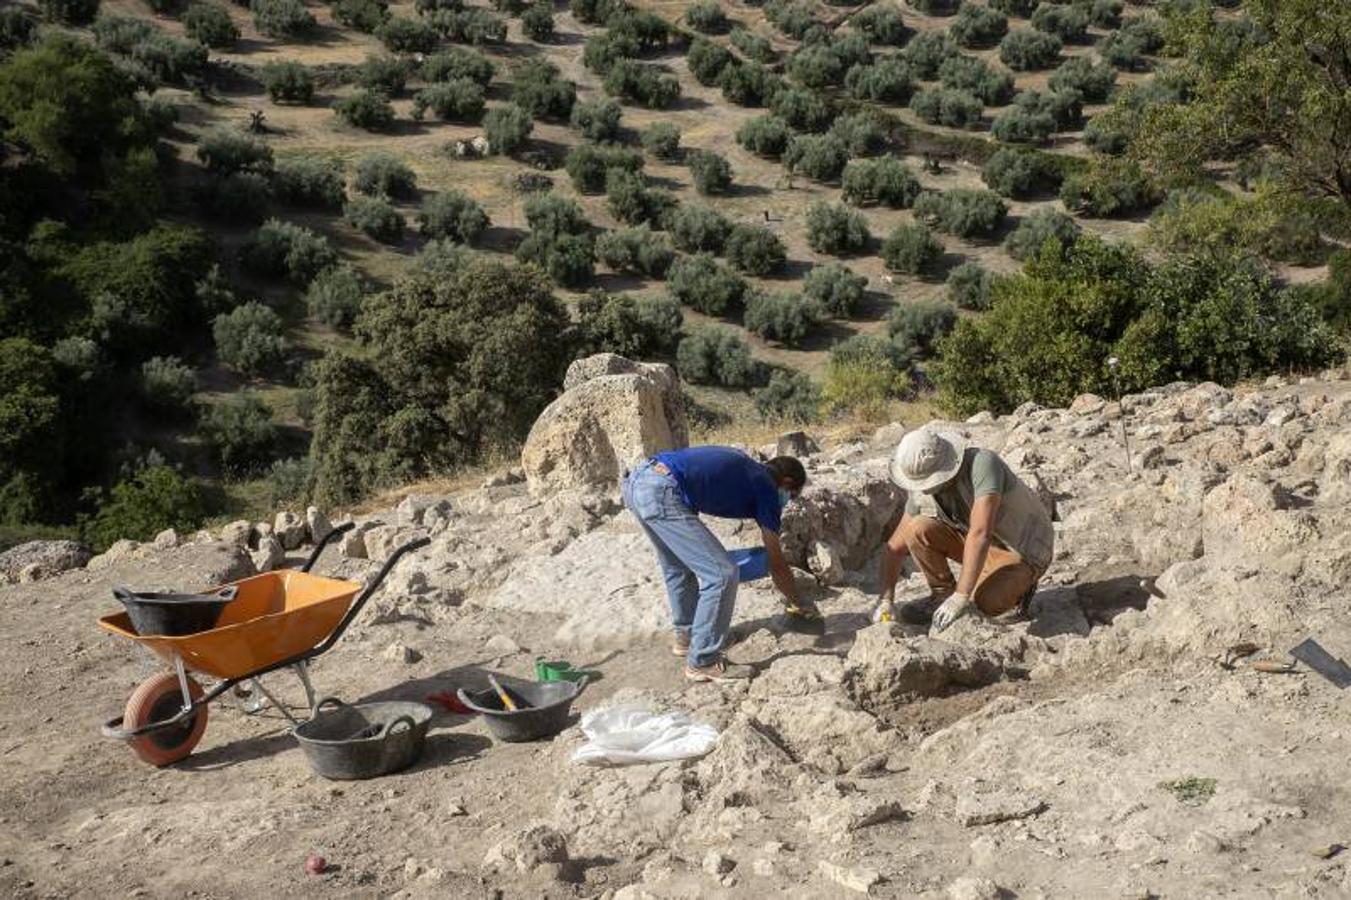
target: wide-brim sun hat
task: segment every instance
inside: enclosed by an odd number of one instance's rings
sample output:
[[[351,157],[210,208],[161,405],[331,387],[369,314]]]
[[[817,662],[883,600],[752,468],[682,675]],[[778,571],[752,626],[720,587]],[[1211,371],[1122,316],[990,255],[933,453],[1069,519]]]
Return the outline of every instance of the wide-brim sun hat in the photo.
[[[932,426],[926,426],[906,434],[896,448],[889,469],[891,480],[903,489],[913,492],[930,492],[954,478],[960,470],[967,445],[966,437],[953,430]]]

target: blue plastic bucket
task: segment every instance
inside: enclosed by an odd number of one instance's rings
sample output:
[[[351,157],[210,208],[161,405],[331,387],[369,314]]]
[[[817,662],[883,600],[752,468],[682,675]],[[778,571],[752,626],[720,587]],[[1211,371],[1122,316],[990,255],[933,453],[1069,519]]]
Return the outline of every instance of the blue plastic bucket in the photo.
[[[738,568],[738,575],[741,582],[753,581],[767,577],[769,573],[769,563],[767,550],[763,547],[728,550],[729,556]]]

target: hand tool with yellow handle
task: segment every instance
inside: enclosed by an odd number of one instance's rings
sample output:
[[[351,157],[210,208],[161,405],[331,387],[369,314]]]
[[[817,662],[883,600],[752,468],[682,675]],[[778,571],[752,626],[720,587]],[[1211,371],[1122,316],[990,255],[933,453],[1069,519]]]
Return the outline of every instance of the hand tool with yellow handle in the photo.
[[[490,685],[502,701],[507,711],[517,711],[519,707],[517,704],[493,675],[490,674],[486,677]]]

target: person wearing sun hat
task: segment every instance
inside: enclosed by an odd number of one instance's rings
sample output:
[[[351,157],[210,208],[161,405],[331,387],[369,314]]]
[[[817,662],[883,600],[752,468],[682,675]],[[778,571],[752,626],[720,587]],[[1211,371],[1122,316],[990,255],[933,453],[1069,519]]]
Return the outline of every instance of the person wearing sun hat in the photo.
[[[1053,558],[1054,534],[1050,516],[1036,494],[993,451],[970,446],[960,433],[932,424],[904,435],[890,464],[890,479],[908,492],[906,511],[886,546],[880,573],[880,596],[873,620],[897,618],[914,625],[932,625],[935,632],[942,631],[973,608],[990,617],[1009,611],[1030,596]],[[930,589],[929,596],[895,607],[893,593],[907,555],[924,576]],[[937,517],[920,515],[917,500],[919,494],[931,495],[938,510]],[[953,576],[950,562],[961,563],[961,577]]]

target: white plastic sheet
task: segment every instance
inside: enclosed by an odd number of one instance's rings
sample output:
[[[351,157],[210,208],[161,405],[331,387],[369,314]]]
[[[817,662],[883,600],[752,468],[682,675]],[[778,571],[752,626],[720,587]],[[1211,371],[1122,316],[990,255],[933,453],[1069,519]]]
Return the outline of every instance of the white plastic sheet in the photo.
[[[711,726],[694,720],[685,712],[656,713],[642,706],[622,705],[587,712],[582,716],[581,729],[588,739],[572,756],[573,763],[598,766],[617,766],[669,761],[704,756],[714,747],[720,733]]]

